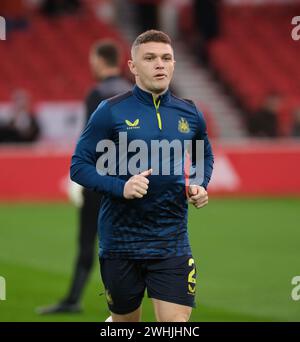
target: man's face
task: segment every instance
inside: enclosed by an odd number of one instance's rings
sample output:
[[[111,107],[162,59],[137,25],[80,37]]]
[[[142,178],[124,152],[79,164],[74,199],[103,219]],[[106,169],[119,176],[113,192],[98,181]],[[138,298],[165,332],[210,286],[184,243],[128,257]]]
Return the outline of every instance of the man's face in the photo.
[[[155,94],[159,94],[165,91],[169,85],[173,75],[175,62],[172,47],[168,44],[157,42],[151,42],[142,44],[135,48],[132,58],[128,63],[130,70],[135,76],[137,85],[143,89]]]

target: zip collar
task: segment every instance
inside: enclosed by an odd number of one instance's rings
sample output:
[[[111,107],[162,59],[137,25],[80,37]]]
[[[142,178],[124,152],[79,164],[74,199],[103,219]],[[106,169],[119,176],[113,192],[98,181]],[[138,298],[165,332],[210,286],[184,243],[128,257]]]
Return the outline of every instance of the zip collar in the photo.
[[[133,89],[133,93],[137,98],[143,102],[144,102],[153,106],[154,102],[154,99],[152,94],[143,90],[136,85],[135,85]],[[170,99],[170,91],[169,89],[167,90],[155,100],[155,103],[159,103],[161,105],[168,102]]]

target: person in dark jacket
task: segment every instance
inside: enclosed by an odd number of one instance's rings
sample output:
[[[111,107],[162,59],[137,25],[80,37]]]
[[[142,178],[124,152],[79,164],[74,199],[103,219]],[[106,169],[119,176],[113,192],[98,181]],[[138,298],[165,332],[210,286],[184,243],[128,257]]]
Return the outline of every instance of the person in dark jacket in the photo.
[[[89,275],[93,265],[95,244],[97,232],[97,221],[102,195],[84,187],[82,190],[83,203],[80,209],[79,230],[78,253],[71,285],[69,291],[64,299],[57,304],[37,309],[40,314],[44,314],[66,312],[77,312],[81,311],[80,300]],[[120,92],[124,92],[130,89],[131,85],[126,79],[121,76],[121,67],[120,69],[121,55],[120,50],[117,44],[112,41],[102,41],[97,43],[92,47],[89,59],[92,73],[97,81],[97,83],[90,91],[87,96],[85,101],[86,109],[86,120],[87,122],[102,100],[113,96]]]
[[[18,90],[13,93],[12,97],[10,119],[7,123],[0,125],[0,142],[7,143],[31,143],[37,141],[40,133],[40,129],[38,121],[32,107],[29,94],[24,90]]]

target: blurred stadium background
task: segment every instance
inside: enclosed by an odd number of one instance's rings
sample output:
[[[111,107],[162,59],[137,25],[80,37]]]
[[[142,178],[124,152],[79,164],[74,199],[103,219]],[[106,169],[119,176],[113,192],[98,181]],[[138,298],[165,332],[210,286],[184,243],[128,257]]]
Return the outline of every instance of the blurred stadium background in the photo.
[[[68,200],[67,191],[70,157],[84,121],[83,99],[94,82],[89,70],[88,57],[91,44],[102,38],[113,38],[121,44],[124,54],[124,75],[130,76],[126,68],[131,43],[137,34],[152,27],[164,30],[173,38],[177,65],[172,88],[177,95],[194,100],[204,112],[216,157],[214,175],[209,189],[210,203],[205,209],[190,211],[189,222],[190,235],[198,268],[197,308],[193,313],[191,321],[300,321],[300,303],[291,299],[292,278],[300,273],[300,70],[299,66],[300,46],[300,31],[292,21],[295,16],[300,16],[300,0],[225,0],[221,1],[199,0],[79,0],[75,1],[19,0],[0,0],[0,15],[6,19],[6,40],[0,40],[0,273],[6,280],[6,301],[0,301],[0,321],[102,321],[108,316],[97,262],[84,296],[84,312],[76,315],[37,316],[34,309],[39,305],[56,302],[65,292],[69,285],[77,242],[77,210]],[[24,103],[39,132],[30,139],[13,139],[4,129],[18,106]],[[143,320],[150,321],[154,319],[149,299],[144,299]]]

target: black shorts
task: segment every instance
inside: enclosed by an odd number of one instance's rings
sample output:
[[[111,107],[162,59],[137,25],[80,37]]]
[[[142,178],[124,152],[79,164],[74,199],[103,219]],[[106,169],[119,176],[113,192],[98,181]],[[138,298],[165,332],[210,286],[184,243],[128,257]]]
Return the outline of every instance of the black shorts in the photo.
[[[105,288],[107,301],[110,311],[116,314],[126,314],[135,311],[141,304],[146,287],[147,289],[148,297],[169,302],[183,305],[193,307],[195,306],[196,270],[194,259],[190,256],[181,256],[164,259],[145,260],[123,259],[112,259],[100,258],[100,265],[101,275]]]

